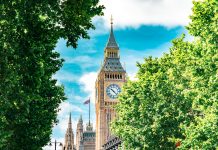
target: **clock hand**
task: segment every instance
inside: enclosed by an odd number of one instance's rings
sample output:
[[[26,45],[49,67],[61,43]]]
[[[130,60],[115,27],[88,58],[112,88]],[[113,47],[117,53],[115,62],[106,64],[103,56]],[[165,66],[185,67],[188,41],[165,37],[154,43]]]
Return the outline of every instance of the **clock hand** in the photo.
[[[113,89],[111,89],[114,93],[114,94],[118,95],[117,94]]]

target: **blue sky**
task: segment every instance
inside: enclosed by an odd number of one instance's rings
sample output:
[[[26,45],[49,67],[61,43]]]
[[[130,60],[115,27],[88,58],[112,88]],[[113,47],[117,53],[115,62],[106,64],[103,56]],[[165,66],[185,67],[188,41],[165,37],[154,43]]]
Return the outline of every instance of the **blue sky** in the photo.
[[[65,60],[63,67],[54,76],[54,78],[58,79],[58,83],[64,85],[65,89],[65,93],[68,99],[60,105],[61,110],[58,115],[59,124],[53,128],[52,140],[57,139],[62,142],[66,131],[69,114],[71,111],[72,115],[73,127],[75,132],[77,120],[82,113],[85,124],[88,120],[88,105],[83,105],[84,101],[91,97],[91,122],[95,125],[94,88],[95,80],[102,61],[103,61],[103,52],[108,39],[110,29],[110,14],[114,14],[114,31],[116,40],[120,48],[121,63],[125,66],[130,79],[134,79],[134,76],[137,71],[136,62],[143,62],[143,58],[150,56],[159,57],[164,53],[168,52],[171,45],[171,41],[182,34],[187,32],[184,26],[188,24],[191,7],[191,0],[158,0],[154,1],[148,0],[121,0],[117,1],[113,0],[109,2],[105,0],[101,0],[101,4],[106,5],[106,10],[104,10],[105,15],[101,17],[96,17],[92,20],[96,27],[96,30],[90,30],[89,33],[91,38],[88,41],[83,39],[79,40],[77,49],[69,48],[66,47],[66,41],[60,38],[55,50],[58,51]],[[137,7],[136,12],[127,11],[123,12],[117,5],[121,5],[124,10],[131,8],[132,11]],[[178,13],[174,11],[178,9]],[[190,39],[189,35],[187,38]]]

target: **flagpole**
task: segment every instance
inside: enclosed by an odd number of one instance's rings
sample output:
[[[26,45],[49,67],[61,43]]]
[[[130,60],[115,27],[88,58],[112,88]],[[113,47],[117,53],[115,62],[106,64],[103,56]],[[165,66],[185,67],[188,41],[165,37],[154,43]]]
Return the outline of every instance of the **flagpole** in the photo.
[[[90,125],[90,102],[89,103],[89,127]],[[90,98],[88,99],[90,100]]]

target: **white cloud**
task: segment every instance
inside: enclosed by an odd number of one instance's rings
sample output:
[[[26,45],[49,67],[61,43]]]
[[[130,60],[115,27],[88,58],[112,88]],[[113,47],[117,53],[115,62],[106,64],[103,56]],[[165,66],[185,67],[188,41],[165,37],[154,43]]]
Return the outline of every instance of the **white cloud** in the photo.
[[[81,85],[82,90],[88,94],[91,99],[91,103],[92,101],[94,104],[95,100],[95,83],[97,75],[97,72],[91,72],[86,74],[85,74],[82,76],[81,77],[79,80],[79,82]]]
[[[76,64],[80,66],[81,68],[81,69],[85,70],[85,69],[90,67],[97,66],[99,64],[99,60],[98,62],[95,58],[85,55],[81,55],[83,56],[71,57],[64,57],[65,62],[63,63],[68,64]]]
[[[136,77],[136,73],[130,73],[132,74],[128,74],[128,76],[131,81],[135,81],[139,79]]]
[[[71,72],[66,71],[62,70],[58,71],[53,77],[53,78],[58,80],[59,84],[61,83],[59,82],[66,81],[73,82],[78,80],[79,77]]]
[[[106,18],[106,16],[97,16],[92,19],[93,23],[94,24],[96,29],[94,30],[89,30],[89,35],[91,35],[91,37],[98,35],[108,34],[109,32],[109,27],[108,29],[109,25],[109,18]]]
[[[188,24],[189,20],[189,15],[191,14],[192,0],[101,0],[99,4],[103,4],[106,8],[104,11],[104,14],[103,19],[105,23],[105,26],[109,27],[110,23],[109,24],[111,14],[113,15],[114,21],[114,25],[121,28],[126,27],[138,27],[141,25],[163,25],[169,27],[181,25],[183,26]],[[97,17],[100,18],[102,17]]]
[[[80,102],[79,103],[83,101],[85,99],[81,96],[77,95],[76,94],[74,91],[71,91],[67,93],[67,97],[68,101],[72,101],[70,102],[74,101],[74,103]]]
[[[59,107],[61,109],[58,113],[58,117],[60,118],[61,117],[69,116],[70,112],[82,112],[82,109],[79,107],[70,103],[71,102],[66,101],[64,102],[62,102]]]
[[[71,63],[75,64],[86,63],[91,61],[91,57],[86,55],[82,56],[74,57],[64,57],[65,63]]]

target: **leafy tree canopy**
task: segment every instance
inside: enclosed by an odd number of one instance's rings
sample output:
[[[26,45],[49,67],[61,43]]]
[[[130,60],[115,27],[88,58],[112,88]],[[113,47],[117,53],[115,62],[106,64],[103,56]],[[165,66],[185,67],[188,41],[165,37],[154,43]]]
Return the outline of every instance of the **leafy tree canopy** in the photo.
[[[96,15],[102,15],[103,6],[98,5],[98,0],[0,0],[0,76],[0,149],[11,150],[37,150],[44,146],[49,141],[49,137],[52,131],[53,124],[57,122],[56,118],[59,104],[65,99],[63,87],[58,85],[55,79],[51,78],[53,74],[60,69],[63,61],[54,49],[58,39],[63,38],[67,40],[67,46],[77,47],[77,42],[79,38],[89,38],[86,30],[94,28],[90,19]]]
[[[191,22],[187,28],[191,35],[195,37],[194,42],[187,42],[184,35],[179,38],[174,40],[169,54],[165,54],[160,58],[154,58],[150,57],[145,59],[143,64],[138,63],[139,70],[137,74],[138,81],[128,81],[123,90],[119,98],[120,102],[116,107],[117,112],[119,117],[112,123],[112,129],[114,133],[122,139],[126,148],[142,150],[147,149],[174,149],[181,143],[178,148],[183,149],[214,149],[218,148],[218,71],[218,0],[205,0],[194,2],[193,13],[191,17]]]

